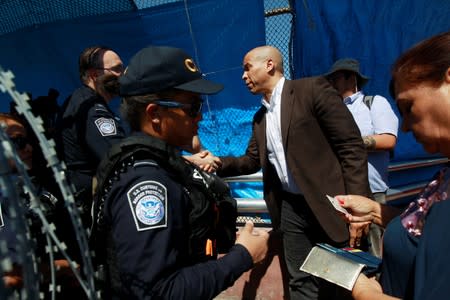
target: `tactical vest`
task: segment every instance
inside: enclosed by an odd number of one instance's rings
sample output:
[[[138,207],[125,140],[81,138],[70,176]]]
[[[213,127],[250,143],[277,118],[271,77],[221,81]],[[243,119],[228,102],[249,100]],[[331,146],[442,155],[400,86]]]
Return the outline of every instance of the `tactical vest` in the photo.
[[[138,160],[152,160],[171,174],[175,175],[176,180],[183,186],[190,200],[189,223],[189,254],[190,260],[193,264],[215,258],[217,251],[226,252],[234,245],[236,230],[237,207],[236,200],[230,196],[230,190],[226,183],[215,175],[204,172],[181,157],[176,149],[162,141],[150,136],[132,136],[113,146],[111,150],[99,165],[96,177],[96,186],[93,207],[93,222],[90,239],[90,245],[95,254],[94,265],[101,265],[106,264],[110,267],[115,265],[115,262],[105,261],[106,257],[115,257],[115,253],[111,253],[109,227],[104,221],[104,210],[105,197],[115,180]],[[212,253],[206,253],[207,245],[212,246]],[[111,277],[119,274],[107,274]]]

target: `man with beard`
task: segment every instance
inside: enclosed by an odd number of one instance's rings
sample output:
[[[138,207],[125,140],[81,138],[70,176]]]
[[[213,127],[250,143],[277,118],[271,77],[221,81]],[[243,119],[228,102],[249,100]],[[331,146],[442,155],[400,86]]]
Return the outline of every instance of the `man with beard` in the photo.
[[[111,48],[103,46],[94,46],[84,49],[79,58],[79,72],[81,81],[83,85],[79,88],[66,100],[61,109],[58,126],[60,131],[58,145],[58,152],[67,165],[69,181],[75,186],[75,197],[77,204],[82,210],[82,217],[85,227],[89,226],[89,215],[92,199],[92,179],[98,165],[104,154],[108,152],[112,144],[120,140],[125,136],[125,132],[118,119],[107,105],[118,94],[115,90],[117,79],[125,70],[121,59]]]

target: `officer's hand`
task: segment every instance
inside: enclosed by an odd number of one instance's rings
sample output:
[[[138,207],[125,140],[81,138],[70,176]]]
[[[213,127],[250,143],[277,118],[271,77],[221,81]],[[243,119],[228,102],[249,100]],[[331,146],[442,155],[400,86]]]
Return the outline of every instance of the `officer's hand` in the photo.
[[[214,156],[211,152],[207,150],[203,150],[203,151],[197,153],[190,156],[185,156],[185,160],[186,159],[192,163],[193,163],[199,167],[204,171],[210,173],[214,173],[217,169],[221,167],[222,163],[219,157]]]
[[[268,249],[268,243],[269,235],[266,231],[259,229],[254,229],[254,226],[252,222],[248,221],[245,226],[240,232],[239,236],[236,241],[236,244],[240,244],[245,247],[252,257],[254,264],[261,262],[266,256]]]
[[[198,154],[201,154],[201,161],[199,161],[198,166],[204,171],[209,173],[213,173],[215,172],[222,166],[222,162],[219,157],[214,156],[211,152],[210,152],[206,150]]]

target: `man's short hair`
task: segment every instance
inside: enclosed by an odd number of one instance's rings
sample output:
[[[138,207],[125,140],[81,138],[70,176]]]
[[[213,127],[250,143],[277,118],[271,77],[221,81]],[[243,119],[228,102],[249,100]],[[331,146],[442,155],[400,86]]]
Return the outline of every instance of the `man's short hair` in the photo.
[[[109,47],[100,45],[96,45],[85,48],[82,52],[79,57],[79,72],[80,80],[84,83],[87,79],[87,70],[94,68],[103,68],[103,62],[102,58],[103,54],[107,51],[114,51]]]

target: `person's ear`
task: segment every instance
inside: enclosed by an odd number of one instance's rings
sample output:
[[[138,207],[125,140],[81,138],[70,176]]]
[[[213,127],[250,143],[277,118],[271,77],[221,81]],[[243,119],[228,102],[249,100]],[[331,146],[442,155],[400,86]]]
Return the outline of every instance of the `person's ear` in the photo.
[[[153,123],[159,123],[161,122],[161,118],[158,105],[154,103],[151,103],[147,105],[146,110],[146,115],[148,119],[149,120]]]
[[[275,66],[273,60],[269,58],[266,63],[266,66],[269,72],[275,69]]]
[[[98,77],[97,74],[97,70],[95,68],[91,68],[86,72],[88,73],[88,77],[94,81],[96,81],[94,80]]]
[[[447,69],[445,73],[444,80],[444,81],[448,83],[450,83],[450,67],[448,68]]]

